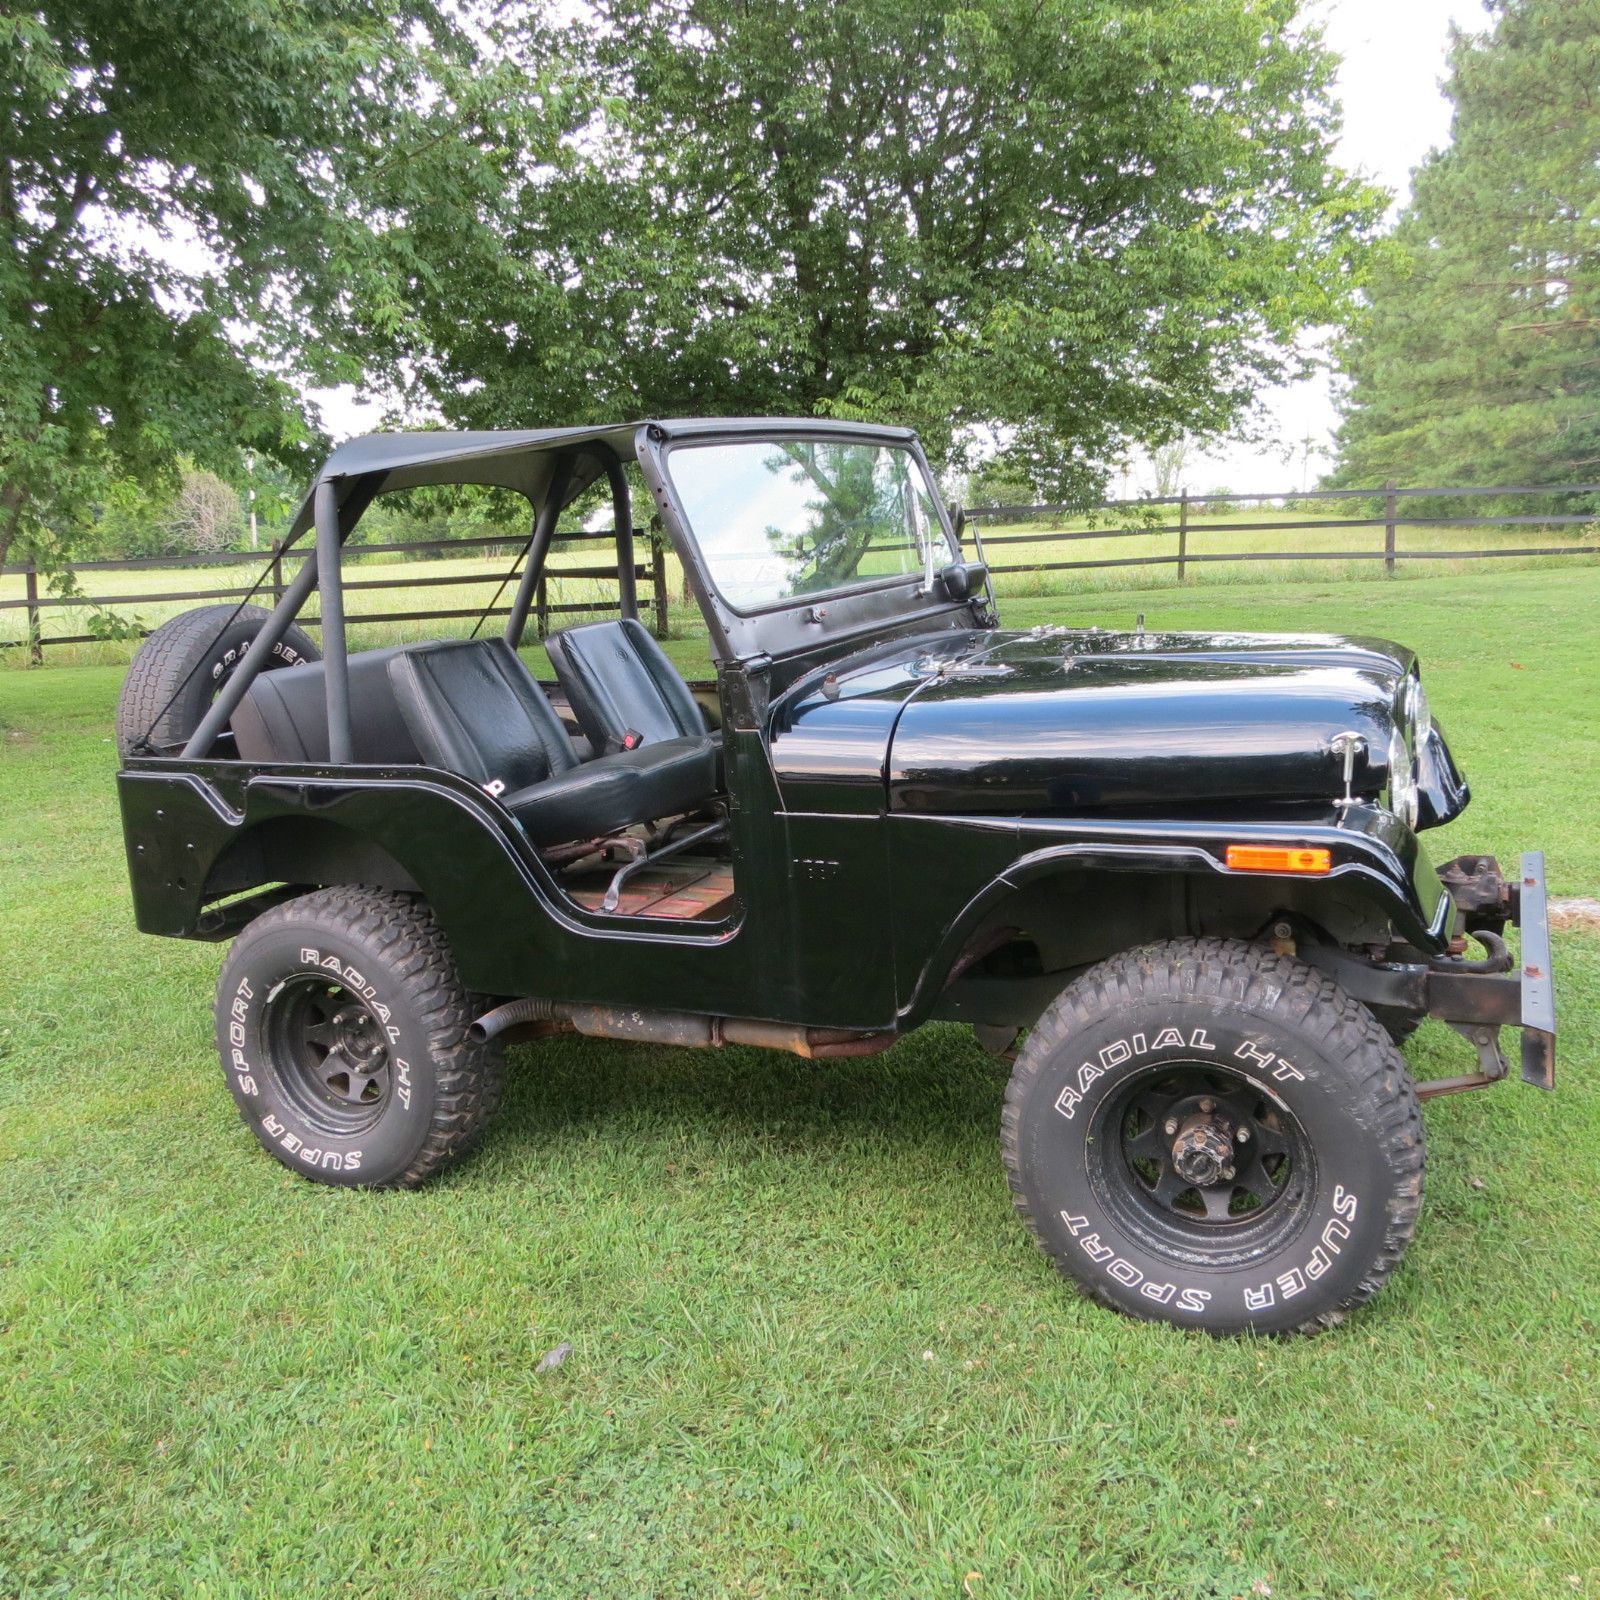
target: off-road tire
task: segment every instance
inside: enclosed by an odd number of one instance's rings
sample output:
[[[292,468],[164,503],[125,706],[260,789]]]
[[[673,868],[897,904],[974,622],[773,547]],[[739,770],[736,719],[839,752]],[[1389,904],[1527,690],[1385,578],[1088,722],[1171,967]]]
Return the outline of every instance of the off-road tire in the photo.
[[[1373,1014],[1317,970],[1262,947],[1217,939],[1180,939],[1139,948],[1109,959],[1074,981],[1039,1019],[1015,1065],[1003,1112],[1001,1150],[1017,1209],[1047,1256],[1090,1297],[1124,1313],[1215,1333],[1309,1333],[1332,1327],[1376,1292],[1395,1270],[1416,1227],[1423,1191],[1424,1135],[1417,1098],[1403,1059]],[[1276,1145],[1288,1154],[1258,1155],[1256,1186],[1281,1184],[1260,1200],[1215,1178],[1175,1196],[1162,1186],[1184,1181],[1168,1134],[1192,1124],[1161,1112],[1162,1097],[1189,1086],[1189,1073],[1217,1099],[1181,1102],[1212,1110],[1246,1109],[1220,1132],[1262,1152]],[[1233,1155],[1214,1172],[1234,1173]]]
[[[309,893],[262,914],[236,939],[219,979],[216,1013],[217,1042],[225,1075],[243,1120],[271,1155],[300,1175],[329,1185],[414,1188],[464,1157],[479,1140],[500,1102],[504,1063],[497,1045],[471,1043],[467,1029],[483,1008],[462,986],[438,923],[415,896],[360,887],[335,887]],[[357,1070],[347,1043],[326,1049],[330,1038],[353,1039],[368,1053]]]
[[[1423,1017],[1395,1007],[1372,1005],[1369,1008],[1397,1048],[1403,1047],[1419,1028]]]
[[[118,703],[115,727],[119,755],[125,758],[148,747],[156,754],[184,744],[198,726],[225,681],[266,622],[270,613],[255,605],[216,604],[185,611],[155,629],[138,649],[124,680]],[[300,628],[291,626],[267,658],[264,670],[282,669],[320,660],[318,647]]]

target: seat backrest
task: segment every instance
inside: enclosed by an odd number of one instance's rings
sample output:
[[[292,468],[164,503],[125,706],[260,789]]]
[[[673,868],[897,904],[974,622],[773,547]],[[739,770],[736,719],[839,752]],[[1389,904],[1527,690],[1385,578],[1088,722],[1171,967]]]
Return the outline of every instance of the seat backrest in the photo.
[[[426,763],[460,774],[483,786],[498,782],[511,792],[575,768],[578,761],[571,742],[549,702],[521,659],[500,639],[442,641],[398,651],[388,665],[389,675],[403,716]]]
[[[286,762],[326,763],[330,760],[326,713],[324,664],[319,661],[261,672],[230,718],[240,759],[263,764]],[[353,653],[347,661],[354,762],[362,764],[420,764],[422,757],[397,704],[388,673],[389,661],[405,646]]]
[[[706,722],[688,686],[649,631],[637,619],[625,618],[572,627],[549,638],[547,646],[550,658],[579,725],[598,753],[618,749],[629,731],[641,735],[643,743],[707,733]]]

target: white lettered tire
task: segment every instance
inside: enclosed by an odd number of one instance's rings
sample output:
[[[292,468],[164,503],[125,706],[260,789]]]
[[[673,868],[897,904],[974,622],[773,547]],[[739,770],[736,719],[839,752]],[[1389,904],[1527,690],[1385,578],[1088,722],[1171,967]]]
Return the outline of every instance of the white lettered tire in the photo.
[[[220,690],[270,617],[267,611],[255,605],[216,604],[185,611],[154,630],[136,652],[120,691],[115,723],[118,752],[123,758],[139,753],[169,754],[181,748],[199,725]],[[291,625],[268,655],[262,670],[281,670],[321,660],[316,644],[299,628]]]
[[[216,1008],[217,1040],[223,1069],[241,1116],[268,1152],[300,1176],[331,1185],[411,1188],[461,1159],[476,1143],[498,1105],[504,1064],[496,1045],[471,1043],[466,1033],[478,1009],[461,984],[436,921],[416,897],[365,888],[339,887],[315,891],[277,907],[253,921],[236,940],[220,975]]]
[[[1420,1110],[1404,1061],[1372,1014],[1311,967],[1257,946],[1219,939],[1172,940],[1115,956],[1077,979],[1040,1018],[1016,1064],[1003,1116],[1002,1153],[1018,1211],[1053,1262],[1096,1300],[1132,1315],[1225,1334],[1311,1332],[1332,1326],[1376,1291],[1395,1269],[1415,1228],[1422,1196],[1424,1149]]]

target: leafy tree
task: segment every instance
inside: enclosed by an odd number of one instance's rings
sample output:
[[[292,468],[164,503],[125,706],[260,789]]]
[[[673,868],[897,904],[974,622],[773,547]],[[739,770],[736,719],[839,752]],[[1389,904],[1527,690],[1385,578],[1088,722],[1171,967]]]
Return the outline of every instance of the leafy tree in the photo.
[[[914,422],[957,466],[978,427],[1003,424],[1009,455],[1044,492],[1090,494],[1131,444],[1229,428],[1261,385],[1298,369],[1297,332],[1342,317],[1377,213],[1375,194],[1332,166],[1331,58],[1288,0],[974,0],[955,9],[897,0],[600,0],[567,39],[571,83],[593,98],[593,114],[546,165],[516,174],[506,257],[483,274],[420,283],[413,304],[428,340],[414,355],[421,386],[453,420],[484,424],[686,412],[816,413]]]
[[[1181,490],[1184,471],[1191,453],[1190,441],[1185,435],[1179,434],[1150,451],[1150,465],[1153,481],[1153,492],[1156,497],[1164,499],[1177,495]]]
[[[1005,505],[1026,506],[1039,503],[1040,498],[1034,482],[1013,463],[1008,463],[997,458],[991,458],[980,465],[967,480],[964,496],[966,503],[971,506]]]
[[[405,286],[427,267],[413,255],[411,226],[420,218],[435,233],[452,217],[456,260],[471,259],[483,195],[498,191],[508,129],[525,107],[517,61],[483,65],[472,34],[433,0],[32,0],[0,4],[0,563],[16,544],[46,557],[81,529],[118,476],[174,481],[180,457],[225,472],[248,447],[301,465],[315,440],[294,380],[351,378],[356,354],[392,345],[406,318]]]
[[[1395,247],[1372,277],[1369,306],[1345,346],[1344,363],[1352,381],[1340,435],[1339,484],[1592,482],[1600,472],[1600,137],[1600,0],[1496,0],[1487,33],[1455,35],[1446,89],[1455,104],[1451,143],[1417,170],[1413,199],[1396,227]]]
[[[183,472],[179,489],[163,519],[163,530],[172,548],[188,553],[206,554],[227,550],[237,544],[245,528],[243,503],[237,491],[214,474],[206,471],[188,470]]]

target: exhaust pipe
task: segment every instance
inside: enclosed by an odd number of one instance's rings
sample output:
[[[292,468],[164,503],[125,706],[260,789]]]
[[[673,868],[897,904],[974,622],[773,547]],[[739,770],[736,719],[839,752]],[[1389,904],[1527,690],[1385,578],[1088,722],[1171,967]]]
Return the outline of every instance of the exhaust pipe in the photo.
[[[553,1001],[534,997],[509,1001],[480,1016],[468,1029],[468,1039],[477,1044],[540,1024],[572,1030],[588,1036],[667,1045],[682,1048],[718,1048],[728,1045],[743,1045],[787,1051],[807,1059],[832,1059],[873,1055],[889,1047],[899,1036],[893,1031],[865,1033],[671,1011],[646,1011]]]

